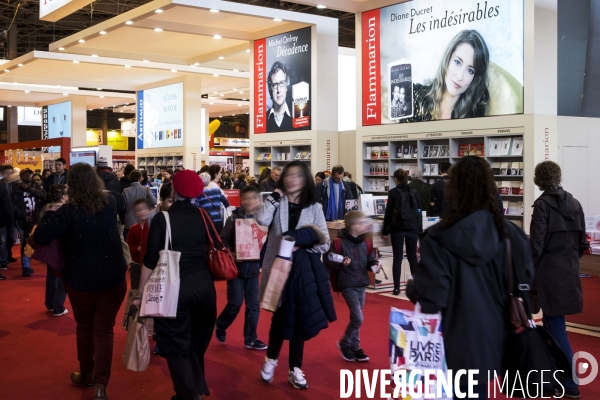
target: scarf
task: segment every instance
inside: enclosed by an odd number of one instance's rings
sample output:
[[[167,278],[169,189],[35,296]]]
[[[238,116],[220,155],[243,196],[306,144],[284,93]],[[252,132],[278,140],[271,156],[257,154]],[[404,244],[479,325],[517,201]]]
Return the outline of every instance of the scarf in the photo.
[[[333,180],[334,179],[329,178],[329,193],[327,209],[326,216],[326,220],[329,221],[341,220],[344,218],[343,193],[343,183],[341,182],[337,184],[339,188],[339,197],[336,204],[336,199],[334,185],[336,185]]]

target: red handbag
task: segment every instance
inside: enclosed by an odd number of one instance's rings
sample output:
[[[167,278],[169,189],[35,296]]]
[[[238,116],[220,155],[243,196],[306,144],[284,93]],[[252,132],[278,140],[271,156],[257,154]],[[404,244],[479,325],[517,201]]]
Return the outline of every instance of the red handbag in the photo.
[[[238,270],[233,257],[229,249],[224,246],[208,212],[200,208],[199,210],[205,226],[208,237],[208,250],[207,257],[209,269],[215,281],[235,279],[238,275]],[[215,243],[212,238],[211,231],[217,239],[217,243],[220,248],[215,248]]]

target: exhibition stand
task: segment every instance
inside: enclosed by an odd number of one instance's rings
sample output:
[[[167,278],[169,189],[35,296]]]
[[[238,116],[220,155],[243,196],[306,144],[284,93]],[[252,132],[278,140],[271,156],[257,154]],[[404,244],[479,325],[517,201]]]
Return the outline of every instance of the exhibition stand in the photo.
[[[53,160],[60,158],[64,158],[70,166],[71,138],[58,138],[51,139],[16,143],[0,144],[0,151],[4,154],[3,163],[9,163],[14,166],[22,169],[29,168],[34,171],[38,170],[41,171],[45,168],[54,169]]]

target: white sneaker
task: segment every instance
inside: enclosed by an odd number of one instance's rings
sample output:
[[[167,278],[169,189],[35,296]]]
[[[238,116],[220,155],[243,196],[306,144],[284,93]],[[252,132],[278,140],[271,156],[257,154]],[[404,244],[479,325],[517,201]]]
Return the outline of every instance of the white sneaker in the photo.
[[[277,360],[273,360],[266,357],[260,373],[262,382],[270,383],[273,381],[274,377],[274,372],[277,365]]]
[[[54,314],[53,315],[54,317],[58,317],[66,315],[69,313],[68,309],[65,309],[62,313]]]
[[[303,371],[296,367],[295,367],[293,371],[289,370],[289,376],[288,380],[289,382],[294,388],[299,389],[306,389],[308,386],[306,379],[305,379]]]

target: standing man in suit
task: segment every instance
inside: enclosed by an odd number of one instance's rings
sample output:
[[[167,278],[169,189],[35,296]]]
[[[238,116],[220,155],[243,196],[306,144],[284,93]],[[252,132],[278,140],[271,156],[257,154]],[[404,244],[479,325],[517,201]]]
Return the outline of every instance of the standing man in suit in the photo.
[[[428,183],[422,180],[422,169],[418,168],[412,172],[412,179],[408,185],[413,188],[419,193],[421,202],[421,210],[427,212],[427,216],[431,216],[430,198],[432,186]]]
[[[131,186],[122,191],[125,198],[126,209],[125,212],[125,226],[123,234],[125,240],[130,227],[137,223],[137,220],[134,207],[136,200],[146,198],[150,206],[155,206],[157,204],[157,200],[151,191],[146,187],[141,185],[142,175],[140,171],[134,169],[130,174]]]

